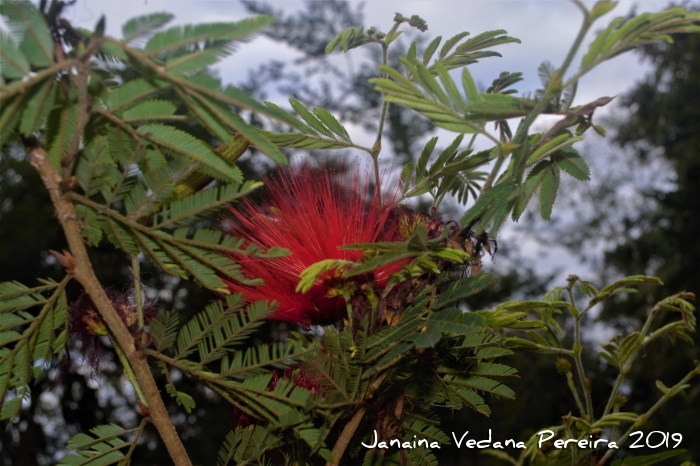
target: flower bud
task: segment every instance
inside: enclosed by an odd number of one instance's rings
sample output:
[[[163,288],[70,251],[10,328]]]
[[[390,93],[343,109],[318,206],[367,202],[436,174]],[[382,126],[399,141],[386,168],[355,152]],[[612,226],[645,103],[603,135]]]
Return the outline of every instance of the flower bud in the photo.
[[[572,366],[570,361],[564,358],[557,358],[555,362],[555,367],[558,373],[564,375],[572,371]]]
[[[100,336],[104,336],[108,334],[108,331],[105,324],[97,312],[93,309],[87,309],[84,313],[81,318],[87,332],[93,335]]]
[[[625,396],[619,393],[615,396],[614,402],[613,403],[615,407],[620,408],[627,404],[628,400]]]

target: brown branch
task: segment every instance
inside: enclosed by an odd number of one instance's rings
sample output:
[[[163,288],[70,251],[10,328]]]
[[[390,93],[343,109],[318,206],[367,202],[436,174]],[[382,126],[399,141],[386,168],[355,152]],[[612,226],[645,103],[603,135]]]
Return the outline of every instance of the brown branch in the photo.
[[[332,450],[333,459],[333,463],[327,461],[326,466],[338,466],[342,457],[354,434],[359,426],[366,411],[366,407],[360,407],[355,413],[349,422],[345,426]]]
[[[59,220],[64,231],[75,266],[74,275],[90,296],[117,343],[121,347],[129,361],[148,403],[149,416],[156,427],[167,448],[175,466],[191,466],[191,462],[171,421],[144,354],[135,348],[133,337],[119,316],[94,273],[89,257],[81,236],[81,226],[73,204],[60,188],[61,177],[50,161],[44,148],[34,140],[29,140],[24,143],[32,165],[36,168],[49,192]]]
[[[616,97],[602,97],[594,101],[584,105],[574,111],[569,112],[566,117],[556,123],[530,150],[533,151],[554,137],[563,130],[572,125],[577,118],[582,116],[590,119],[596,109],[604,106],[611,102]]]
[[[366,406],[361,406],[355,413],[345,426],[332,450],[333,459],[333,463],[327,461],[326,466],[338,466],[343,455],[362,420],[366,412]],[[372,398],[386,378],[389,373],[385,372],[375,379],[370,386],[368,391],[365,396],[365,400]]]

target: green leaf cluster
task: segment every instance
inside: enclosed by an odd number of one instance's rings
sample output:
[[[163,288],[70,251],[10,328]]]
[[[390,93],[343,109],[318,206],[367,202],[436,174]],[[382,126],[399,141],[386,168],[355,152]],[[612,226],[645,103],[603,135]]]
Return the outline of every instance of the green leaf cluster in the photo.
[[[364,274],[382,266],[409,259],[412,261],[404,266],[401,271],[391,276],[387,287],[382,294],[386,296],[391,291],[393,286],[414,277],[420,276],[427,272],[438,275],[442,272],[437,262],[443,261],[454,264],[466,265],[471,258],[469,254],[462,250],[446,246],[446,240],[452,231],[448,228],[443,228],[441,234],[433,238],[429,238],[426,226],[422,223],[418,223],[413,233],[405,241],[368,243],[353,244],[341,246],[340,249],[362,249],[364,254],[365,258],[352,265],[345,263],[339,265],[347,268],[342,275],[347,278]],[[310,283],[310,278],[316,279],[317,275],[309,276],[306,283]],[[318,270],[317,266],[312,265],[309,269]]]
[[[347,131],[330,112],[322,108],[315,108],[310,111],[306,108],[296,99],[290,98],[290,104],[303,121],[295,118],[271,102],[265,102],[266,106],[279,112],[283,112],[289,116],[286,122],[300,133],[275,133],[267,131],[261,131],[270,141],[279,147],[309,150],[320,149],[336,149],[356,147],[352,142]]]
[[[470,197],[476,201],[487,173],[475,170],[486,165],[492,158],[491,151],[483,151],[472,155],[472,148],[461,151],[457,150],[463,139],[463,135],[459,135],[448,147],[441,152],[429,168],[428,163],[431,158],[438,140],[436,136],[427,142],[415,165],[411,162],[405,165],[400,176],[401,184],[402,200],[428,193],[434,198],[433,207],[437,211],[442,200],[448,194],[454,197],[462,204],[466,204]]]
[[[145,424],[145,419],[138,428],[126,429],[114,424],[101,425],[90,429],[91,435],[81,433],[72,437],[65,448],[72,452],[62,458],[59,465],[64,466],[98,465],[103,466],[114,464],[126,466],[130,463],[131,456]],[[123,437],[131,437],[124,441]],[[122,451],[128,448],[126,454]]]
[[[432,40],[423,52],[420,63],[425,66],[430,74],[435,75],[440,73],[440,67],[449,70],[476,63],[482,58],[493,57],[502,57],[500,53],[483,49],[510,43],[522,43],[519,39],[508,36],[506,30],[494,30],[481,33],[460,43],[464,38],[469,36],[469,32],[462,32],[445,41],[432,65],[429,64],[443,39],[439,36]],[[414,64],[418,63],[416,48],[416,42],[413,42],[409,48],[406,57],[408,61]],[[409,71],[409,77],[420,78]]]
[[[391,416],[399,439],[418,437],[449,443],[434,413],[436,407],[469,408],[489,416],[488,397],[513,399],[516,393],[501,381],[517,372],[497,359],[522,349],[566,356],[557,363],[581,413],[566,415],[553,432],[587,436],[640,421],[634,413],[621,411],[616,395],[638,353],[662,336],[690,341],[696,326],[691,293],[679,293],[656,304],[643,328],[605,344],[601,357],[621,371],[603,414],[596,418],[582,360],[581,319],[597,304],[637,285],[658,282],[646,276],[629,277],[600,289],[572,275],[567,288],[557,288],[539,301],[508,301],[489,311],[469,309],[469,299],[496,279],[476,269],[479,252],[467,247],[488,228],[493,236],[510,216],[517,221],[538,189],[542,217],[550,219],[562,171],[583,182],[591,176],[586,162],[572,147],[588,128],[604,133],[592,120],[594,110],[612,100],[606,97],[582,106],[573,106],[578,78],[603,61],[648,41],[669,39],[668,33],[698,31],[697,21],[681,8],[612,22],[590,46],[575,77],[563,80],[589,25],[613,5],[603,0],[587,11],[580,36],[560,68],[546,62],[538,69],[543,87],[533,98],[517,98],[512,86],[522,80],[521,73],[503,73],[482,93],[467,66],[498,54],[488,48],[518,41],[499,29],[468,38],[466,31],[444,41],[437,36],[418,57],[416,41],[400,59],[402,71],[387,65],[387,47],[399,37],[402,22],[425,32],[427,26],[421,17],[397,15],[388,34],[356,27],[343,30],[326,47],[346,51],[370,42],[382,45],[382,76],[369,80],[385,98],[376,144],[370,149],[355,145],[346,129],[331,112],[289,99],[297,117],[269,102],[261,103],[234,86],[226,86],[206,71],[273,21],[266,14],[234,23],[214,23],[164,28],[173,16],[160,12],[135,18],[123,25],[123,41],[104,36],[103,19],[92,32],[76,28],[70,37],[48,27],[59,19],[23,0],[0,4],[9,31],[0,31],[0,144],[20,141],[31,149],[42,145],[60,180],[60,196],[73,202],[85,243],[96,248],[107,241],[133,258],[136,270],[140,253],[174,277],[192,278],[221,297],[181,325],[179,313],[168,312],[139,329],[134,346],[159,366],[167,393],[188,413],[197,407],[194,398],[179,386],[176,371],[205,385],[253,423],[230,431],[219,454],[219,464],[269,464],[275,461],[334,460],[330,447],[355,418],[371,410],[375,422]],[[430,139],[417,160],[401,170],[400,201],[430,193],[435,214],[445,196],[454,196],[462,205],[474,201],[456,225],[430,234],[426,224],[418,221],[403,241],[345,245],[364,252],[358,261],[328,259],[303,270],[296,292],[308,293],[326,272],[335,271],[340,278],[324,297],[345,301],[348,319],[320,330],[321,339],[305,331],[266,345],[255,338],[276,307],[276,302],[246,302],[241,294],[230,295],[226,283],[232,280],[253,286],[262,282],[242,274],[236,258],[250,255],[262,260],[286,253],[276,247],[266,251],[203,224],[203,220],[250,193],[262,184],[245,180],[236,163],[251,145],[277,163],[287,163],[280,148],[323,149],[358,148],[372,155],[378,185],[383,124],[388,104],[402,105],[423,115],[437,126],[458,133],[453,142],[433,158],[438,138]],[[59,283],[47,281],[32,289],[16,282],[0,283],[0,419],[15,418],[45,362],[62,356],[70,328],[65,292],[70,276]],[[127,464],[147,420],[134,430],[106,424],[71,438],[61,464]],[[361,451],[356,444],[375,426],[361,422],[348,454],[366,463],[438,464],[432,452],[420,448],[384,457],[377,451]],[[298,131],[278,134],[259,130],[244,120],[242,111],[265,116]],[[546,134],[529,134],[531,124],[542,113],[556,113],[563,117]],[[404,262],[381,291],[369,279],[378,267]],[[662,403],[686,389],[697,368],[671,388],[657,381]],[[493,142],[493,148],[473,154],[474,137],[481,135]],[[573,345],[568,346],[562,316],[573,318]],[[678,314],[676,321],[657,327],[655,318],[662,313]],[[553,452],[549,459],[575,462],[568,450]],[[527,459],[540,461],[533,437],[528,443]],[[193,121],[208,133],[206,141],[190,132]],[[591,299],[579,309],[574,290]],[[508,119],[523,118],[513,135]],[[474,136],[466,149],[460,149],[466,132]],[[451,71],[462,67],[459,85]],[[490,121],[496,125],[496,137],[486,129]],[[294,456],[279,453],[287,446]]]
[[[0,420],[7,420],[17,416],[22,406],[23,398],[29,394],[29,384],[41,376],[44,367],[55,359],[62,359],[68,336],[68,316],[65,287],[69,281],[68,277],[59,283],[49,280],[42,280],[40,286],[30,288],[18,282],[0,282],[0,397],[3,401],[0,413]]]
[[[697,13],[689,12],[680,6],[656,13],[644,13],[626,21],[624,17],[617,17],[601,32],[591,44],[588,50],[581,59],[581,70],[588,70],[605,61],[627,51],[645,44],[659,41],[672,42],[671,34],[700,32],[700,26],[698,22]]]
[[[600,303],[622,293],[636,293],[638,285],[662,285],[657,278],[645,276],[627,277],[599,289],[590,282],[570,274],[567,287],[557,287],[545,295],[542,301],[513,301],[501,304],[495,310],[484,315],[487,325],[502,335],[507,328],[524,332],[525,337],[505,334],[504,341],[507,347],[515,351],[530,351],[560,355],[555,364],[557,371],[564,376],[580,413],[563,416],[561,425],[546,428],[555,433],[555,438],[586,439],[600,435],[622,447],[634,431],[671,398],[684,393],[693,377],[700,374],[699,364],[671,388],[657,380],[656,385],[661,395],[655,404],[644,413],[622,411],[627,399],[620,392],[624,380],[638,355],[649,350],[651,343],[664,336],[674,341],[678,338],[692,343],[691,335],[696,329],[695,308],[689,301],[696,297],[691,293],[683,292],[663,299],[652,308],[646,321],[639,330],[616,336],[602,346],[601,358],[619,372],[604,409],[594,409],[592,382],[587,379],[582,357],[581,319]],[[527,442],[523,458],[530,464],[555,464],[580,460],[587,456],[569,449],[542,449],[538,443],[538,437],[535,433]],[[680,453],[675,450],[659,455],[633,457],[623,460],[631,464],[653,464]],[[660,325],[655,322],[662,312],[678,313],[681,317],[672,322]],[[597,453],[607,459],[615,450],[606,449]],[[565,339],[565,328],[572,328],[573,340]],[[501,459],[513,463],[514,458],[498,455]],[[536,315],[537,320],[527,320],[527,315]],[[561,318],[573,319],[573,326]]]
[[[85,240],[95,247],[105,238],[128,254],[142,253],[166,272],[182,278],[193,277],[203,286],[219,292],[227,292],[221,276],[249,283],[238,271],[233,255],[263,253],[215,230],[192,228],[200,219],[247,195],[262,184],[244,180],[235,162],[250,143],[277,162],[286,163],[286,158],[269,140],[237,114],[241,109],[257,112],[286,123],[298,121],[282,110],[258,103],[242,91],[231,86],[223,88],[219,80],[201,71],[234,51],[236,45],[272,22],[272,17],[260,16],[233,23],[218,23],[162,29],[172,16],[161,12],[136,18],[123,25],[124,41],[82,32],[82,42],[62,61],[55,61],[52,39],[44,15],[28,2],[5,2],[0,10],[10,26],[10,33],[3,32],[0,131],[4,143],[18,136],[32,138],[45,131],[46,149],[53,164],[77,185],[71,194],[77,205]],[[223,144],[219,151],[187,132],[181,123],[192,118]],[[60,74],[75,67],[80,60],[87,60],[75,80],[85,79],[85,88],[58,86]],[[322,120],[349,141],[347,133],[327,112],[317,111]],[[136,68],[141,76],[123,81],[118,76],[120,68],[127,65]],[[268,258],[281,252],[272,250]]]
[[[177,314],[169,313],[159,317],[151,324],[150,335],[158,350],[148,350],[149,355],[156,358],[167,381],[166,390],[188,411],[194,408],[194,401],[189,395],[177,389],[170,375],[170,369],[176,369],[200,381],[242,412],[269,424],[270,429],[290,429],[305,434],[312,448],[318,445],[310,439],[317,435],[307,423],[309,416],[306,411],[310,402],[311,393],[304,388],[295,386],[288,380],[280,378],[273,389],[269,389],[274,369],[283,370],[297,358],[319,348],[315,346],[303,348],[299,345],[285,342],[251,345],[250,340],[272,311],[268,303],[258,302],[246,305],[241,295],[229,295],[224,302],[214,302],[180,327]]]

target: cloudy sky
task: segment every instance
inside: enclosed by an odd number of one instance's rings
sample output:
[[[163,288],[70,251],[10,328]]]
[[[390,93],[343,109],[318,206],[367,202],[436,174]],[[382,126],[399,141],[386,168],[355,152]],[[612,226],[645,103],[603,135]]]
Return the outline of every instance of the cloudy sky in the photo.
[[[564,59],[580,27],[582,14],[572,2],[560,0],[370,0],[364,4],[365,27],[374,26],[386,32],[391,26],[395,12],[400,12],[406,16],[417,14],[427,21],[429,28],[425,34],[429,40],[438,35],[446,38],[463,31],[469,31],[472,36],[487,30],[505,29],[509,35],[521,39],[522,44],[509,44],[495,48],[503,58],[488,58],[469,68],[479,86],[485,88],[502,71],[523,71],[525,80],[515,87],[521,92],[532,92],[540,86],[537,74],[537,66],[546,59],[558,66]],[[107,34],[121,38],[121,26],[130,18],[154,12],[166,11],[174,14],[175,18],[171,25],[192,24],[207,22],[237,21],[248,16],[243,6],[236,0],[79,0],[65,15],[74,24],[91,30],[102,14],[107,17]],[[633,53],[628,53],[600,66],[580,82],[575,104],[582,104],[603,96],[615,96],[623,93],[651,69]],[[259,35],[255,40],[240,47],[238,51],[216,67],[224,83],[240,83],[248,78],[248,71],[269,60],[291,60],[298,56],[296,51]],[[595,35],[615,17],[625,15],[635,6],[637,12],[656,12],[668,7],[668,0],[620,1],[616,9],[599,19],[587,36],[580,51],[571,68],[573,73]],[[561,267],[571,270],[573,259],[566,254],[550,254],[546,260],[549,270]],[[268,0],[276,8],[291,14],[305,7],[302,0]],[[354,133],[352,139],[361,144],[371,146],[372,135]],[[272,94],[268,99],[286,107],[286,96]],[[616,112],[613,104],[596,113],[600,116]],[[442,131],[437,135],[451,139],[455,136]],[[360,4],[359,0],[349,0],[354,7]],[[539,121],[540,126],[553,122],[549,120]],[[594,1],[583,1],[589,8]],[[692,4],[700,5],[700,0],[691,0]],[[477,142],[477,149],[485,148]],[[534,244],[530,254],[535,254]],[[502,233],[507,236],[508,228]]]
[[[470,66],[470,70],[480,88],[486,88],[501,71],[523,72],[525,80],[514,87],[521,92],[531,92],[540,87],[537,71],[538,65],[547,59],[557,66],[563,61],[580,28],[581,14],[573,2],[561,0],[371,0],[364,3],[365,27],[374,26],[386,32],[391,26],[395,12],[400,12],[406,16],[417,14],[427,21],[429,28],[425,34],[428,40],[440,35],[445,39],[463,31],[469,31],[472,36],[488,30],[505,29],[509,35],[521,39],[522,44],[509,44],[493,48],[504,56],[484,59],[478,64]],[[77,4],[68,10],[66,15],[74,24],[91,29],[103,13],[107,19],[107,34],[121,38],[121,25],[133,17],[153,12],[166,11],[174,14],[175,18],[171,25],[240,20],[248,16],[243,6],[236,0],[78,0]],[[641,63],[636,55],[627,53],[600,66],[580,81],[575,104],[582,104],[603,96],[619,95],[629,88],[649,70],[648,64]],[[296,51],[261,35],[240,47],[236,53],[222,61],[216,68],[225,83],[240,83],[247,79],[248,71],[269,60],[291,60],[301,55]],[[571,68],[573,73],[595,35],[615,17],[628,14],[635,5],[638,12],[662,10],[668,6],[667,0],[620,1],[616,9],[599,19],[587,36]],[[273,0],[267,2],[289,14],[304,8],[304,0]],[[358,143],[371,146],[373,136],[368,134],[360,134],[353,137]],[[271,94],[267,95],[269,100],[286,107],[286,96]],[[537,122],[541,125],[552,124],[557,118],[543,117]],[[599,116],[614,111],[612,105],[598,112]],[[360,51],[351,51],[353,60],[359,59]],[[361,4],[360,0],[349,0],[354,7]],[[480,150],[486,147],[484,141],[475,145]],[[445,132],[439,131],[438,136],[450,136]],[[459,82],[458,71],[452,71]],[[590,7],[594,1],[584,1]]]
[[[478,0],[383,0],[365,2],[365,27],[374,26],[386,31],[391,27],[393,15],[398,11],[407,16],[418,14],[428,22],[429,29],[425,34],[430,38],[441,35],[445,38],[466,30],[474,35],[487,30],[506,29],[509,35],[522,39],[522,43],[497,47],[503,58],[491,58],[472,68],[472,73],[477,81],[487,84],[503,70],[522,71],[526,80],[520,84],[520,90],[532,90],[538,87],[536,68],[544,60],[561,63],[577,33],[581,22],[580,12],[573,3],[562,0]],[[234,0],[80,0],[68,12],[67,17],[76,24],[91,29],[102,14],[107,15],[107,33],[120,38],[122,24],[132,17],[152,12],[165,11],[173,13],[176,17],[172,24],[186,24],[221,21],[237,21],[247,16],[242,5]],[[627,54],[601,66],[581,83],[578,96],[581,103],[604,95],[615,95],[621,93],[644,74],[645,68],[633,54]],[[258,37],[255,41],[242,47],[218,67],[225,82],[235,83],[244,80],[249,69],[272,58],[293,57],[293,52],[264,37]],[[647,1],[621,1],[616,9],[601,19],[594,30],[601,28],[617,15],[626,15],[636,3],[638,11],[660,11],[668,5],[666,0]],[[291,12],[301,9],[304,2],[297,0],[278,0],[269,2],[279,9]],[[593,32],[584,41],[583,52],[592,39]],[[360,4],[358,0],[350,0],[350,4]]]

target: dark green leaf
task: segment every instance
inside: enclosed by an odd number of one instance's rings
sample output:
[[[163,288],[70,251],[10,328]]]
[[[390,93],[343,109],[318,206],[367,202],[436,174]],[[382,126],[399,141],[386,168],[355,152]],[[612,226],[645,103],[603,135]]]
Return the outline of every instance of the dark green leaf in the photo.
[[[132,107],[128,110],[124,112],[123,117],[124,121],[155,120],[166,118],[174,114],[177,109],[177,105],[170,101],[162,100],[149,100],[140,103]]]
[[[418,335],[414,342],[416,348],[431,348],[435,346],[440,340],[442,336],[442,333],[438,325],[434,325],[429,322],[426,326],[424,331]]]
[[[150,57],[171,55],[175,52],[202,42],[211,46],[220,46],[224,43],[239,40],[257,31],[261,28],[272,23],[273,17],[265,15],[259,15],[254,17],[233,23],[217,23],[201,24],[193,26],[177,26],[153,35],[146,45],[145,49],[146,55]]]
[[[416,181],[419,181],[427,175],[427,169],[426,171],[427,164],[434,149],[438,139],[437,137],[433,137],[426,143],[418,160],[416,168]]]
[[[231,180],[237,183],[242,182],[242,175],[239,169],[235,166],[228,163],[215,151],[200,140],[195,138],[187,133],[173,127],[159,124],[143,125],[139,128],[139,132],[147,139],[163,147],[188,157],[194,162],[199,163],[201,167],[206,168],[208,173],[218,179],[225,180]]]
[[[435,69],[443,86],[447,92],[452,104],[453,108],[462,113],[466,113],[466,104],[463,98],[449,74],[446,68],[438,61],[435,65]]]
[[[20,49],[31,64],[41,68],[46,67],[53,63],[53,40],[45,19],[39,10],[28,1],[5,1],[0,6],[0,13],[5,17],[11,33],[20,39]]]
[[[61,160],[69,148],[75,129],[77,118],[77,103],[74,99],[67,97],[60,107],[54,107],[50,113],[47,120],[46,137],[47,153],[54,166],[58,167]]]
[[[534,103],[532,101],[501,94],[490,94],[480,94],[480,101],[470,102],[467,106],[467,110],[473,118],[483,119],[488,121],[512,118],[524,116],[530,113],[534,107]],[[471,101],[471,96],[468,96]]]
[[[554,161],[558,167],[576,179],[583,181],[590,181],[590,169],[585,160],[573,147],[569,146],[562,149],[553,156]]]
[[[4,77],[12,79],[29,75],[29,63],[12,38],[5,30],[0,29],[0,71]]]
[[[446,41],[440,51],[439,55],[439,59],[443,59],[461,39],[469,35],[469,32],[465,31],[457,34]]]
[[[548,166],[544,172],[540,188],[540,199],[541,215],[544,220],[550,220],[552,210],[556,197],[557,191],[559,187],[560,177],[560,172],[558,166],[552,163],[553,164],[548,164]]]
[[[20,132],[28,137],[30,136],[42,126],[49,111],[52,107],[54,95],[54,83],[52,79],[47,79],[31,88],[28,92],[30,97],[22,113],[19,128]]]
[[[423,64],[428,66],[429,62],[440,43],[443,36],[438,36],[434,38],[425,50],[423,56]]]
[[[513,209],[512,218],[516,222],[522,214],[533,195],[542,182],[549,168],[550,164],[549,162],[544,160],[539,163],[531,170],[522,186],[523,194],[517,199]]]
[[[107,103],[111,111],[117,111],[122,110],[136,103],[140,100],[159,90],[156,85],[143,79],[136,79],[127,82],[120,86],[110,91]]]
[[[500,203],[510,198],[513,193],[515,188],[512,179],[508,178],[498,183],[481,196],[477,202],[469,209],[461,219],[460,223],[463,228],[466,227],[476,220],[494,203]]]
[[[467,100],[471,103],[481,102],[483,99],[477,88],[475,83],[470,73],[466,67],[462,70],[462,83],[466,94]],[[469,110],[468,106],[465,111]]]
[[[213,65],[230,53],[229,49],[225,48],[214,47],[195,51],[185,55],[180,55],[167,59],[165,65],[167,71],[174,76],[181,76],[195,73],[204,69],[209,66]]]
[[[450,284],[445,291],[441,292],[433,304],[434,309],[440,309],[463,300],[468,297],[486,288],[496,280],[496,276],[486,273],[481,273],[476,276],[460,279]]]
[[[350,143],[352,143],[349,136],[346,130],[337,120],[333,115],[326,110],[322,108],[313,108],[313,113],[321,120],[324,125],[332,131],[338,136],[342,139]]]
[[[289,101],[294,109],[304,121],[309,124],[312,128],[330,138],[334,138],[333,132],[326,127],[318,118],[309,111],[297,100],[293,98],[290,98]]]

